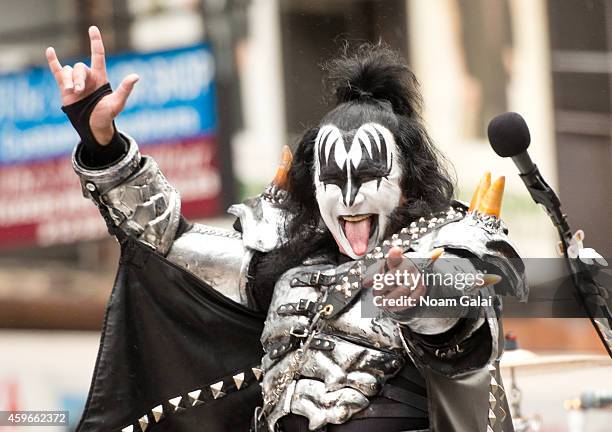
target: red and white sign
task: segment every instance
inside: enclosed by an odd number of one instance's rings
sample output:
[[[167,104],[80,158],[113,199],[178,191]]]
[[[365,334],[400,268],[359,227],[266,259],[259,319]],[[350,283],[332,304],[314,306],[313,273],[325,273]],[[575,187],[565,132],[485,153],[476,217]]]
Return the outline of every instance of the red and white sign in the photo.
[[[0,171],[0,248],[29,244],[49,245],[101,238],[108,234],[103,220],[92,202],[82,196],[79,181],[67,157],[57,159],[3,167]],[[181,195],[183,214],[189,218],[215,216],[221,211],[220,204],[221,180],[216,160],[216,142],[214,136],[205,136],[178,142],[149,145],[141,148],[141,153],[154,157],[167,179],[178,189]]]

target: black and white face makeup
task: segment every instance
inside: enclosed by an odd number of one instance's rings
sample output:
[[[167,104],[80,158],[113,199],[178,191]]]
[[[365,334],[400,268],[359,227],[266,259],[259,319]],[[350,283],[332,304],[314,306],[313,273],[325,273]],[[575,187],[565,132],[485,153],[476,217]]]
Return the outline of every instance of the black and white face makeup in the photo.
[[[401,196],[400,182],[401,172],[396,144],[392,133],[385,126],[371,122],[361,125],[357,130],[343,131],[331,124],[324,125],[319,130],[315,144],[315,174],[316,198],[324,221],[343,253],[353,258],[362,256],[372,249],[382,240],[389,214],[398,206]]]

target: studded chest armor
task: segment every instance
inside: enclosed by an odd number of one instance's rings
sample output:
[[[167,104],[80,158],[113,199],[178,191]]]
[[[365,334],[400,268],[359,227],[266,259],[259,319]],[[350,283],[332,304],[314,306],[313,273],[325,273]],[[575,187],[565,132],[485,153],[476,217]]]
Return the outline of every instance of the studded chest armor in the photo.
[[[362,259],[337,266],[326,264],[306,265],[289,270],[277,281],[261,340],[266,353],[262,361],[264,376],[262,383],[264,401],[270,408],[267,417],[271,431],[278,419],[290,413],[308,417],[311,430],[330,424],[344,424],[349,418],[369,405],[369,400],[380,392],[386,381],[397,373],[405,363],[406,355],[397,323],[382,314],[372,318],[362,317],[359,297],[367,291],[362,289],[362,275],[367,267],[386,257],[390,247],[398,246],[407,251],[418,244],[419,239],[436,228],[463,218],[462,209],[451,208],[430,218],[422,218],[385,241]],[[313,319],[321,319],[324,325],[313,329]]]

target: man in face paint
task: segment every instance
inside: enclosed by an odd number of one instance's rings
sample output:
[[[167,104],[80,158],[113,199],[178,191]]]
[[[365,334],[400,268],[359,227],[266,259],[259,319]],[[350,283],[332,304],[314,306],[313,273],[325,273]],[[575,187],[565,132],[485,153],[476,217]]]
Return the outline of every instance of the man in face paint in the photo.
[[[321,216],[337,243],[341,252],[353,258],[358,258],[364,255],[381,241],[390,215],[400,202],[401,194],[400,184],[401,170],[395,140],[391,131],[379,123],[367,122],[354,129],[345,132],[332,124],[326,124],[321,127],[315,141],[315,172],[316,198],[321,212]]]

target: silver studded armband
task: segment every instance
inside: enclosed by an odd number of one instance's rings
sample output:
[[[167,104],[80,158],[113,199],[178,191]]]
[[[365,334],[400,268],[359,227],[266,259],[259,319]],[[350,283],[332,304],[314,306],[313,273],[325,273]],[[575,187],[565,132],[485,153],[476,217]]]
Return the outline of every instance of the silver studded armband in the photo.
[[[72,160],[74,169],[80,179],[84,196],[98,202],[98,205],[103,206],[102,212],[108,223],[113,225],[121,232],[134,237],[146,243],[165,256],[171,246],[180,220],[180,197],[178,191],[168,183],[154,160],[148,157],[142,157],[134,140],[124,135],[128,145],[128,151],[122,159],[108,167],[100,169],[91,169],[84,166],[78,161],[82,143],[75,148]]]

